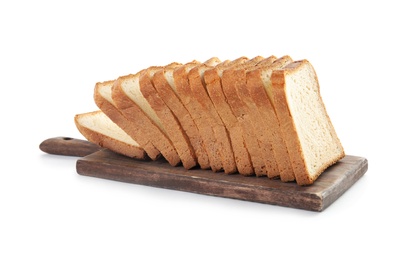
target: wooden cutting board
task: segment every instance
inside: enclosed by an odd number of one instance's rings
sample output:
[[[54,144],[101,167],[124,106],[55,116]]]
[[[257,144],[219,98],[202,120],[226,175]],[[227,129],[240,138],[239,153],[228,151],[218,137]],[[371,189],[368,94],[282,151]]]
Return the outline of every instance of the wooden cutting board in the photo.
[[[238,174],[228,175],[221,173],[215,173],[209,170],[193,169],[188,171],[182,167],[172,167],[163,159],[155,161],[141,161],[129,158],[98,147],[86,141],[59,137],[43,141],[51,145],[41,145],[42,150],[49,153],[66,155],[85,156],[77,160],[76,167],[78,174],[118,181],[176,190],[255,202],[295,208],[313,211],[322,211],[335,201],[358,180],[364,175],[368,168],[368,161],[362,157],[348,155],[334,165],[328,168],[318,179],[315,183],[309,186],[300,186],[293,182],[289,183],[284,183],[279,180],[271,180],[266,177],[246,177]],[[82,143],[82,151],[66,148],[69,142],[78,145]],[[51,151],[57,145],[52,143],[60,140],[61,147]]]

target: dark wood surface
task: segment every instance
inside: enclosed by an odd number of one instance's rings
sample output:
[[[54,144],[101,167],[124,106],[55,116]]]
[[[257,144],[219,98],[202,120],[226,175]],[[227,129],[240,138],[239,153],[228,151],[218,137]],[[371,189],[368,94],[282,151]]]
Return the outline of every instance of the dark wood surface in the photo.
[[[43,141],[39,146],[40,150],[46,153],[58,155],[72,156],[81,157],[89,155],[102,149],[101,147],[95,144],[88,141],[69,137],[53,137],[55,138],[50,138]]]
[[[295,183],[284,183],[279,180],[271,180],[265,177],[246,177],[237,174],[229,175],[222,173],[214,173],[209,170],[202,170],[198,169],[186,170],[182,167],[172,167],[163,159],[156,161],[140,161],[122,156],[105,149],[103,149],[78,160],[76,166],[77,172],[82,175],[95,177],[118,181],[202,194],[269,204],[321,212],[335,201],[359,179],[367,172],[368,164],[366,159],[361,157],[348,155],[337,163],[326,170],[312,186],[299,186]]]

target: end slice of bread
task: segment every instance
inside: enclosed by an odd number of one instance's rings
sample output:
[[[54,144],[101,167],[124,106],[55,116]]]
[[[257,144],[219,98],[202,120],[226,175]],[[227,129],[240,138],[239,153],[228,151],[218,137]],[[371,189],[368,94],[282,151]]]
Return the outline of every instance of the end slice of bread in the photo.
[[[90,112],[76,115],[74,119],[76,126],[82,135],[89,141],[103,147],[115,152],[132,158],[141,159],[148,159],[144,149],[116,124],[101,111]]]
[[[128,134],[134,140],[143,148],[151,159],[154,160],[158,159],[160,156],[160,151],[154,147],[154,146],[145,136],[141,128],[137,128],[135,124],[131,124],[130,122],[116,106],[116,105],[112,98],[112,89],[115,79],[110,81],[100,82],[96,83],[94,90],[94,100],[99,109],[104,113],[116,124]]]
[[[275,103],[278,104],[277,110],[283,134],[285,138],[296,180],[299,185],[308,185],[313,183],[324,170],[345,156],[344,150],[328,115],[320,94],[320,89],[318,79],[315,70],[309,61],[305,60],[293,62],[287,65],[283,69],[273,71],[272,76],[272,85],[275,92]]]

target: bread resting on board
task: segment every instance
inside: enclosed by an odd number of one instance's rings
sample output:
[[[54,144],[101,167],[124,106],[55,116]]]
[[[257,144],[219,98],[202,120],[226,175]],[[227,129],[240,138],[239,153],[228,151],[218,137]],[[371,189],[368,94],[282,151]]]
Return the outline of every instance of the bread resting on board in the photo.
[[[236,173],[246,175],[266,176],[271,179],[279,179],[284,182],[295,181],[300,185],[310,185],[330,166],[345,156],[344,150],[329,117],[322,99],[317,75],[311,63],[307,60],[294,61],[287,55],[279,58],[272,56],[266,58],[258,56],[253,58],[241,57],[237,59],[222,61],[214,57],[205,62],[192,61],[182,64],[176,62],[162,66],[153,66],[143,69],[132,75],[121,76],[117,79],[97,83],[94,90],[94,100],[100,110],[76,115],[75,120],[77,127],[87,140],[120,154],[139,159],[149,158],[155,160],[162,156],[173,166],[181,165],[187,169],[198,167],[202,169],[210,169],[214,172],[223,171],[227,174]]]

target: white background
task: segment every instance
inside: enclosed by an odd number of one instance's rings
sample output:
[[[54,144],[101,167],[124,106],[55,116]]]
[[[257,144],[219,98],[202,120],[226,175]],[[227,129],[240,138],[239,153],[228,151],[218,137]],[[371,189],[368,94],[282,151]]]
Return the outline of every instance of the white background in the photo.
[[[416,17],[410,1],[349,1],[342,3],[327,1],[222,1],[177,1],[148,1],[144,3],[96,1],[0,1],[0,16],[1,155],[0,194],[0,259],[297,259],[355,259],[360,258],[415,259],[414,243],[416,230],[415,197],[416,174],[414,165],[415,141],[415,31]],[[317,71],[325,104],[347,154],[365,157],[370,161],[367,174],[325,211],[320,213],[115,182],[78,175],[75,170],[76,158],[45,155],[37,148],[44,139],[57,136],[81,137],[72,120],[75,114],[96,110],[92,95],[95,83],[131,73],[152,65],[162,65],[175,61],[184,63],[195,59],[201,61],[216,56],[222,60],[246,56],[282,56],[287,54],[296,59],[308,59]]]

